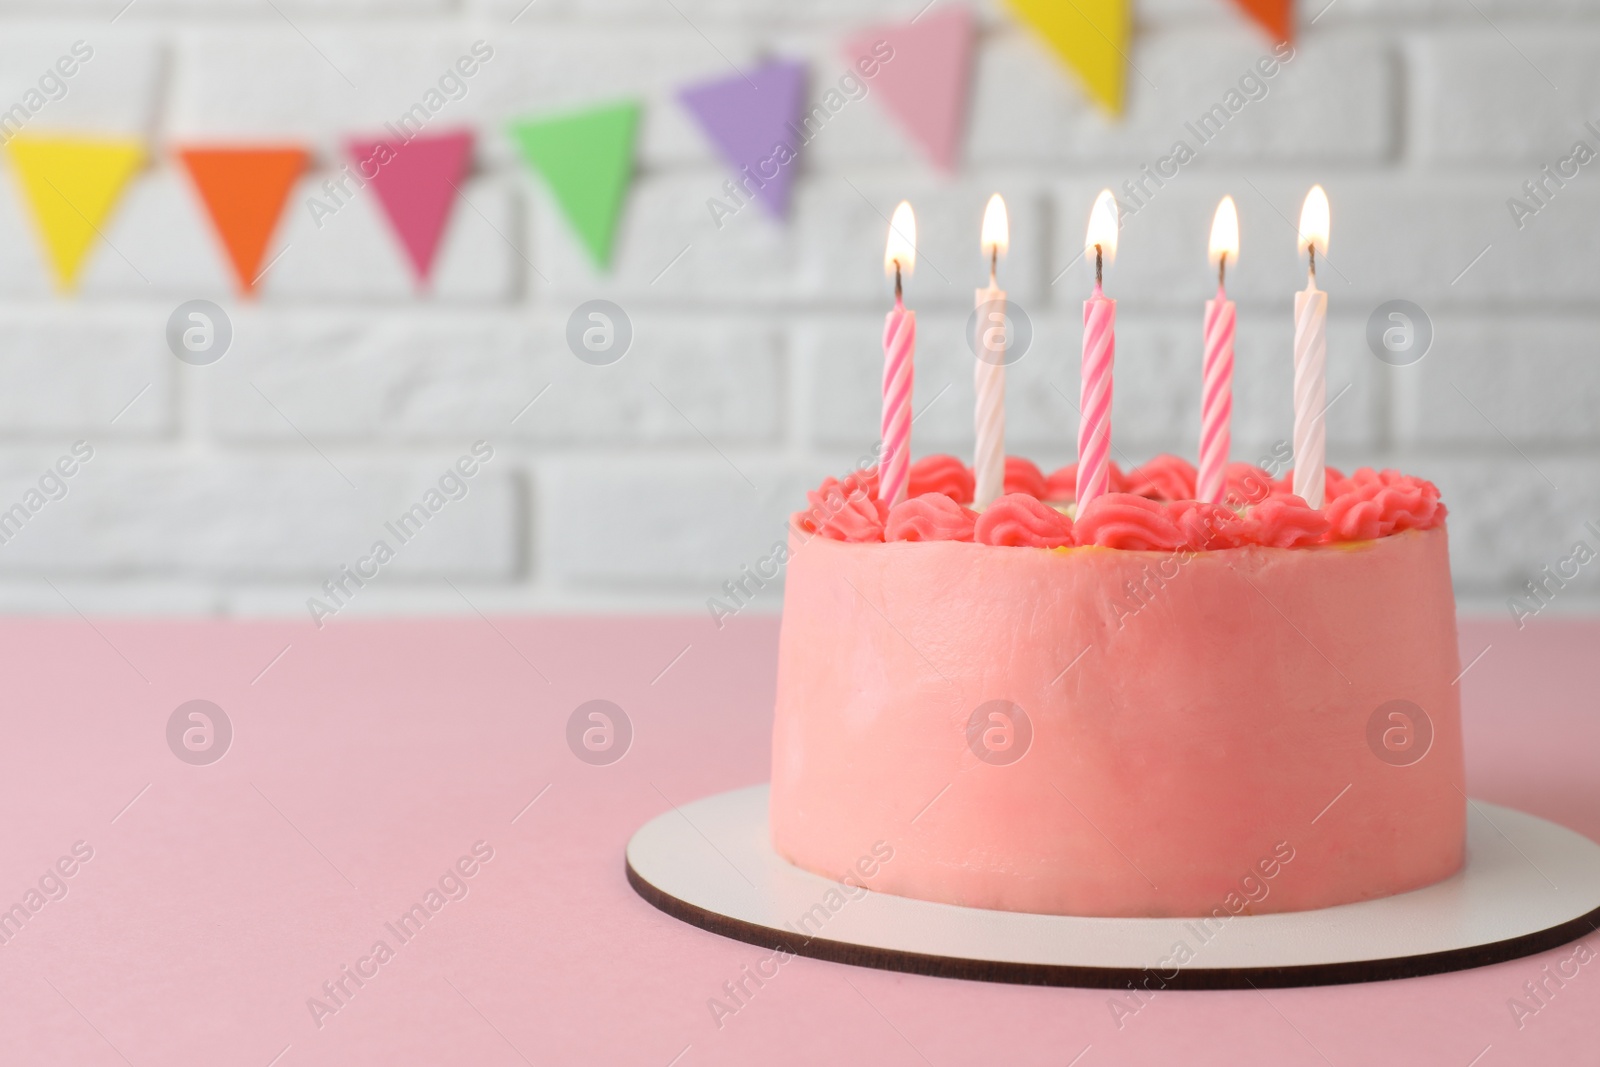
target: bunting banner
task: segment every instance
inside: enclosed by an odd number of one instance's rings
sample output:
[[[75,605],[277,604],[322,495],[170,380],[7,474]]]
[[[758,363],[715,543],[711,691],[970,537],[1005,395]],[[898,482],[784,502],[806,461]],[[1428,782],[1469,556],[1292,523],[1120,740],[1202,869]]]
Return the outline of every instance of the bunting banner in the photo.
[[[475,135],[469,129],[436,134],[417,134],[395,149],[391,142],[353,139],[347,143],[347,149],[370,184],[408,258],[419,286],[428,286],[433,262],[450,218],[461,181],[465,179],[472,156]]]
[[[776,60],[749,72],[689,85],[679,91],[679,99],[693,115],[735,173],[734,182],[753,194],[774,218],[783,219],[788,214],[795,160],[804,139],[795,131],[804,103],[806,68],[801,62]]]
[[[1235,0],[1236,6],[1265,30],[1272,43],[1293,42],[1293,17],[1292,0]]]
[[[1006,0],[1007,5],[1022,22],[1031,28],[1064,63],[1077,74],[1093,99],[1111,115],[1121,115],[1124,97],[1125,68],[1131,35],[1130,0],[1013,0]]]
[[[145,161],[143,144],[131,139],[70,136],[52,137],[18,134],[6,143],[25,203],[30,208],[59,287],[65,292],[73,289],[85,257],[128,182]]]
[[[527,163],[543,177],[556,203],[598,267],[609,267],[616,226],[634,167],[634,148],[640,108],[636,101],[624,101],[553,116],[516,120],[508,131]]]
[[[241,294],[252,294],[261,272],[261,265],[289,194],[306,167],[308,152],[299,146],[232,146],[182,147],[175,149],[207,210],[214,229],[232,265]]]
[[[815,131],[810,126],[851,101],[870,94],[935,166],[950,172],[960,164],[977,30],[971,10],[955,2],[902,22],[863,28],[841,43],[850,81],[828,89],[808,113],[807,64],[793,59],[769,59],[748,72],[699,80],[678,89],[676,96],[732,171],[737,205],[754,198],[774,219],[787,219],[793,194],[796,160]],[[608,269],[633,171],[641,103],[623,99],[563,113],[517,117],[505,128],[516,152],[541,179],[579,244],[598,268]],[[18,188],[60,290],[70,291],[122,193],[146,161],[145,147],[133,138],[24,131],[4,141]],[[403,136],[391,127],[392,138],[350,137],[343,143],[364,183],[369,183],[420,288],[425,290],[473,160],[476,134],[470,128]],[[172,149],[201,201],[242,293],[254,293],[289,196],[312,162],[307,148],[293,144],[179,145]],[[1080,79],[1095,103],[1114,116],[1122,111],[1131,35],[1131,0],[1004,0],[1005,5]],[[1277,43],[1293,40],[1293,0],[1232,0]]]
[[[874,27],[859,32],[843,43],[843,54],[852,67],[869,59],[877,59],[877,72],[870,82],[873,94],[880,96],[884,107],[934,164],[948,172],[956,169],[965,125],[974,34],[973,18],[967,8],[956,6],[908,22]],[[1060,0],[1040,0],[1046,7]]]

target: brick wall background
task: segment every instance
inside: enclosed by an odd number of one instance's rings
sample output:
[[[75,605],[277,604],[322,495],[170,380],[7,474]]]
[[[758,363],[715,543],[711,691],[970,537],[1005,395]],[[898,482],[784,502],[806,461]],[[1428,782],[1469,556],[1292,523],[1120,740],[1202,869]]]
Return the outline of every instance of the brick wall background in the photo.
[[[95,55],[27,128],[137,133],[159,146],[187,138],[295,137],[318,147],[318,169],[290,202],[259,302],[239,303],[197,202],[164,153],[133,185],[71,300],[55,297],[8,170],[0,197],[0,509],[15,501],[79,438],[95,450],[69,488],[0,549],[0,610],[54,612],[301,613],[326,577],[358,556],[478,438],[496,449],[469,487],[352,600],[349,612],[670,609],[700,611],[725,580],[765,553],[809,483],[844,469],[875,441],[884,218],[902,196],[917,206],[922,252],[908,301],[920,310],[916,451],[971,450],[972,364],[960,332],[983,269],[975,243],[984,200],[997,189],[1009,199],[1015,240],[1001,280],[1032,318],[1037,338],[1010,378],[1010,447],[1048,467],[1072,459],[1083,263],[1073,264],[1094,192],[1138,175],[1271,49],[1223,0],[1141,0],[1125,119],[1105,123],[1066,74],[993,5],[978,5],[982,27],[964,165],[955,177],[937,176],[870,97],[848,105],[805,151],[791,224],[777,226],[752,207],[717,228],[705,204],[728,176],[673,95],[679,85],[775,54],[809,58],[817,94],[844,71],[835,43],[859,23],[915,15],[914,0],[249,0],[0,0],[0,106],[8,106],[79,38]],[[1457,580],[1467,607],[1503,613],[1518,584],[1564,556],[1600,511],[1600,366],[1594,338],[1600,319],[1600,165],[1585,167],[1518,229],[1505,202],[1581,138],[1600,149],[1600,9],[1571,0],[1309,0],[1296,57],[1127,224],[1108,287],[1121,301],[1114,440],[1122,462],[1195,451],[1206,233],[1216,199],[1230,191],[1241,207],[1244,252],[1229,285],[1240,306],[1235,439],[1237,458],[1257,459],[1290,434],[1290,294],[1303,283],[1292,226],[1306,187],[1321,180],[1333,202],[1329,395],[1331,463],[1396,465],[1438,480],[1450,505]],[[341,162],[338,139],[398,117],[478,38],[495,53],[433,125],[473,124],[483,136],[428,296],[414,295],[397,245],[367,194],[317,228],[304,201]],[[646,100],[637,174],[610,275],[597,275],[499,132],[508,116],[631,94]],[[211,367],[180,364],[163,342],[168,314],[194,297],[216,298],[232,315],[233,348]],[[592,297],[621,304],[636,331],[628,356],[605,368],[580,363],[563,341],[568,314]],[[1431,352],[1409,368],[1383,365],[1364,342],[1368,315],[1391,298],[1420,304],[1436,332]],[[1595,565],[1557,597],[1552,612],[1600,605]]]

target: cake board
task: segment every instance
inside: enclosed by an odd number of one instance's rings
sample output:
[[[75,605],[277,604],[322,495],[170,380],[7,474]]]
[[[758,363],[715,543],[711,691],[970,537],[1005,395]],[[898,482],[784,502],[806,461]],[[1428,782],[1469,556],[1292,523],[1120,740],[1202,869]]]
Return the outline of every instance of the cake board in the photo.
[[[1214,989],[1342,984],[1412,977],[1482,966],[1547,951],[1600,929],[1600,844],[1539,817],[1480,801],[1470,804],[1466,863],[1459,873],[1433,886],[1384,898],[1305,912],[1241,915],[1205,926],[1195,919],[1055,916],[960,907],[852,889],[791,865],[774,852],[768,834],[768,786],[763,784],[707,797],[659,815],[636,832],[626,848],[627,879],[644,900],[675,918],[723,936],[789,954],[895,971],[1004,983],[1129,989]]]

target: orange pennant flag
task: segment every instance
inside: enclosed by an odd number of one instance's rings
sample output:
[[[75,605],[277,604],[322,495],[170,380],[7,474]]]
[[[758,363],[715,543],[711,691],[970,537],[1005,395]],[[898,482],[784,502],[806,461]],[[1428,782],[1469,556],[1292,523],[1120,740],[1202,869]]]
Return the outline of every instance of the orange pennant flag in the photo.
[[[259,280],[261,263],[279,219],[288,194],[306,166],[308,154],[303,148],[290,146],[184,148],[177,150],[208,212],[215,229],[231,261],[242,293],[250,294]]]
[[[1234,0],[1238,7],[1265,30],[1273,43],[1292,42],[1293,36],[1293,21],[1292,0]]]

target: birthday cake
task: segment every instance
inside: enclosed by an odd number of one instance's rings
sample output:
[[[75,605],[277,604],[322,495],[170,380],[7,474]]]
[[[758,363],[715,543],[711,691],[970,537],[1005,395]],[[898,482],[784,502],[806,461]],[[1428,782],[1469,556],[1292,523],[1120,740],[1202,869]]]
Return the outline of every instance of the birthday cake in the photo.
[[[1075,466],[1047,475],[1024,459],[1006,459],[1003,496],[976,513],[972,471],[951,456],[932,456],[912,467],[908,497],[891,508],[879,500],[875,469],[824,482],[791,521],[777,688],[770,817],[773,846],[793,864],[835,880],[912,898],[983,908],[1084,916],[1200,916],[1309,910],[1400,893],[1443,880],[1462,866],[1465,825],[1456,632],[1443,506],[1434,485],[1391,471],[1326,472],[1326,504],[1314,509],[1261,466],[1229,465],[1226,504],[1196,502],[1194,467],[1169,455],[1111,479],[1110,491],[1077,510]]]

